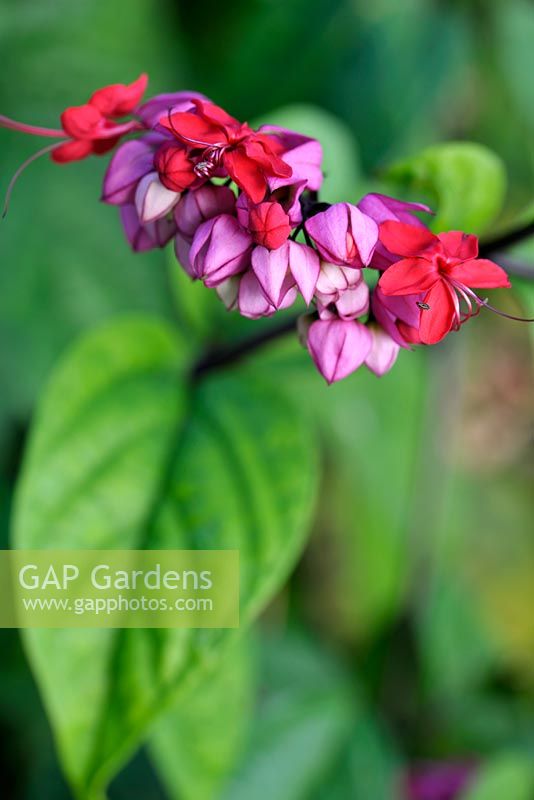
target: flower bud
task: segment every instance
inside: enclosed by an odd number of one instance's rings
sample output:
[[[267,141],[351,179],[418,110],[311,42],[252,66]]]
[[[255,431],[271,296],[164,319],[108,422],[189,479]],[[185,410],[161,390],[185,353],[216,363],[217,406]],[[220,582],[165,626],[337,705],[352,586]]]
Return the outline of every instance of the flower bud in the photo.
[[[156,172],[152,172],[143,177],[139,182],[135,194],[135,204],[140,220],[144,224],[149,223],[166,216],[176,204],[180,198],[180,194],[166,188],[160,181]]]
[[[165,142],[157,151],[154,157],[154,165],[162,184],[168,189],[175,192],[182,192],[198,182],[198,177],[194,171],[194,165],[189,158],[185,147],[171,142]]]
[[[195,233],[190,252],[190,261],[193,273],[198,279],[203,279],[206,285],[211,287],[216,286],[230,277],[244,271],[250,264],[250,257],[253,245],[252,239],[249,233],[240,226],[236,218],[226,214],[221,214],[201,224]]]
[[[288,239],[291,229],[288,215],[284,211],[281,205],[275,202],[263,202],[258,205],[252,206],[249,212],[248,224],[248,228],[255,242],[260,245],[270,250],[278,248]]]
[[[372,344],[371,349],[365,360],[366,365],[376,376],[380,377],[389,371],[393,366],[397,358],[400,347],[380,326],[375,323],[369,323],[368,328],[372,336]]]
[[[361,270],[341,266],[323,261],[317,282],[316,291],[317,306],[321,317],[325,317],[322,311],[331,305],[335,305],[338,315],[343,319],[354,319],[367,313],[369,305],[369,290],[364,280]]]
[[[308,349],[318,369],[329,384],[348,376],[362,365],[369,354],[372,346],[372,335],[366,326],[356,321],[333,318],[327,320],[320,319],[313,323],[309,328],[307,341]]]
[[[354,205],[347,203],[336,203],[326,210],[313,216],[306,221],[305,226],[308,235],[313,239],[322,258],[326,261],[339,265],[360,268],[370,263],[375,248],[378,241],[378,224]]]

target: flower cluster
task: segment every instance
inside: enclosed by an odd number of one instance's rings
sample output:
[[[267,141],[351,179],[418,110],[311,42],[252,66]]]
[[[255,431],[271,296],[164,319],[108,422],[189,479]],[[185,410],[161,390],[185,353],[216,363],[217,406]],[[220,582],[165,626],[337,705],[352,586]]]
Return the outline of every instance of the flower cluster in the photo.
[[[346,202],[329,205],[318,200],[322,181],[322,148],[318,140],[284,129],[267,125],[257,130],[237,120],[201,94],[190,92],[159,95],[141,104],[147,78],[143,76],[130,85],[117,84],[96,91],[85,105],[67,109],[61,116],[61,130],[38,128],[0,117],[0,125],[36,135],[60,137],[60,141],[46,149],[56,162],[72,161],[117,147],[104,178],[102,202],[118,206],[127,239],[135,252],[165,246],[173,239],[177,258],[190,277],[214,289],[227,307],[253,319],[271,315],[298,302],[309,307],[299,321],[299,332],[319,371],[329,383],[340,380],[364,365],[380,377],[392,367],[401,348],[437,343],[488,304],[472,290],[511,286],[503,268],[478,256],[477,237],[456,231],[434,235],[417,215],[432,213],[427,206],[370,193],[356,204]]]

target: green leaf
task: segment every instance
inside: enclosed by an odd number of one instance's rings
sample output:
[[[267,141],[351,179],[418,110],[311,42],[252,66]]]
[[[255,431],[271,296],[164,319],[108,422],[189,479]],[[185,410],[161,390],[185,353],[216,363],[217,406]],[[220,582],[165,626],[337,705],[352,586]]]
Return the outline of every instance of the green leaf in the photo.
[[[242,762],[222,796],[226,800],[300,800],[308,797],[334,764],[350,732],[353,712],[349,684],[343,671],[334,660],[302,637],[292,634],[283,636],[267,637],[263,643],[262,672],[257,709],[249,739],[249,745]]]
[[[460,229],[471,233],[480,234],[486,230],[502,209],[506,188],[506,175],[503,163],[497,155],[483,145],[467,142],[447,142],[432,146],[410,159],[395,164],[388,169],[385,178],[416,193],[424,192],[437,212],[433,227],[438,231],[449,229]]]
[[[341,120],[332,114],[318,107],[303,104],[288,106],[275,110],[255,121],[255,125],[265,124],[276,125],[293,130],[305,135],[318,139],[323,147],[323,168],[325,179],[320,191],[321,199],[328,202],[349,201],[355,202],[363,192],[359,163],[357,144],[349,127]]]
[[[249,637],[243,637],[226,655],[215,672],[211,674],[158,722],[149,740],[151,756],[171,800],[211,800],[219,795],[224,783],[242,751],[245,735],[251,716],[254,684],[254,666]]]
[[[484,766],[474,783],[462,796],[462,800],[502,800],[508,798],[515,800],[530,800],[534,794],[534,765],[530,757],[511,753],[496,757]]]
[[[422,663],[427,689],[436,694],[444,693],[452,697],[475,686],[491,672],[497,657],[497,647],[485,621],[477,599],[470,587],[465,586],[460,575],[440,565],[431,582],[419,615],[418,633]]]
[[[17,548],[239,548],[241,571],[241,626],[245,628],[282,584],[301,550],[310,519],[316,483],[316,456],[308,422],[272,384],[258,376],[248,381],[238,373],[220,374],[189,386],[186,379],[189,357],[184,345],[164,324],[144,318],[118,321],[85,337],[69,352],[52,377],[36,417],[17,495],[14,543]],[[78,798],[99,798],[107,781],[146,734],[147,726],[222,656],[234,634],[224,630],[28,630],[25,643],[52,722],[64,768]]]

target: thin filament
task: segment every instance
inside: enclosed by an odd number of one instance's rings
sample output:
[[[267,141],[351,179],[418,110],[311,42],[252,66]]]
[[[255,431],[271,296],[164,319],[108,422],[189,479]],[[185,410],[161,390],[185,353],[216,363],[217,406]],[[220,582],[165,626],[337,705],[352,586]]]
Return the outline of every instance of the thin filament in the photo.
[[[2,213],[2,220],[8,212],[11,195],[15,185],[18,179],[22,173],[29,165],[42,156],[58,147],[62,142],[58,142],[47,146],[41,149],[28,158],[16,171],[11,179],[6,192],[3,210]]]

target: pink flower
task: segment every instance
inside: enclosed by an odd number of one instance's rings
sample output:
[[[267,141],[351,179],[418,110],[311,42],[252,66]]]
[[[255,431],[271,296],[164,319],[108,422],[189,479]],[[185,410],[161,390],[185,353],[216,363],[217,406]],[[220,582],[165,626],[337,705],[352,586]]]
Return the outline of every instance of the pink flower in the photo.
[[[329,317],[328,307],[335,306],[337,314],[343,319],[353,319],[367,313],[369,305],[369,290],[364,280],[361,270],[341,266],[322,261],[316,287],[315,296],[320,317],[326,310]]]
[[[192,243],[189,257],[193,275],[198,278],[203,280],[207,286],[214,287],[228,278],[246,270],[250,265],[250,258],[253,246],[253,242],[249,233],[242,228],[236,218],[227,214],[221,214],[201,224],[196,231]]]
[[[305,224],[306,231],[315,244],[321,256],[325,261],[344,266],[360,268],[369,264],[378,240],[378,226],[373,219],[360,211],[357,207],[349,203],[338,203],[308,219]]]
[[[360,322],[333,317],[329,319],[321,319],[312,323],[307,333],[307,343],[308,349],[318,369],[329,384],[345,378],[359,368],[370,354],[373,343],[372,336],[368,328]]]
[[[307,304],[311,302],[319,273],[319,259],[316,252],[306,245],[289,240],[277,249],[270,251],[263,247],[254,248],[251,261],[253,270],[268,302],[276,309],[281,308],[283,304],[287,293],[297,286]]]

